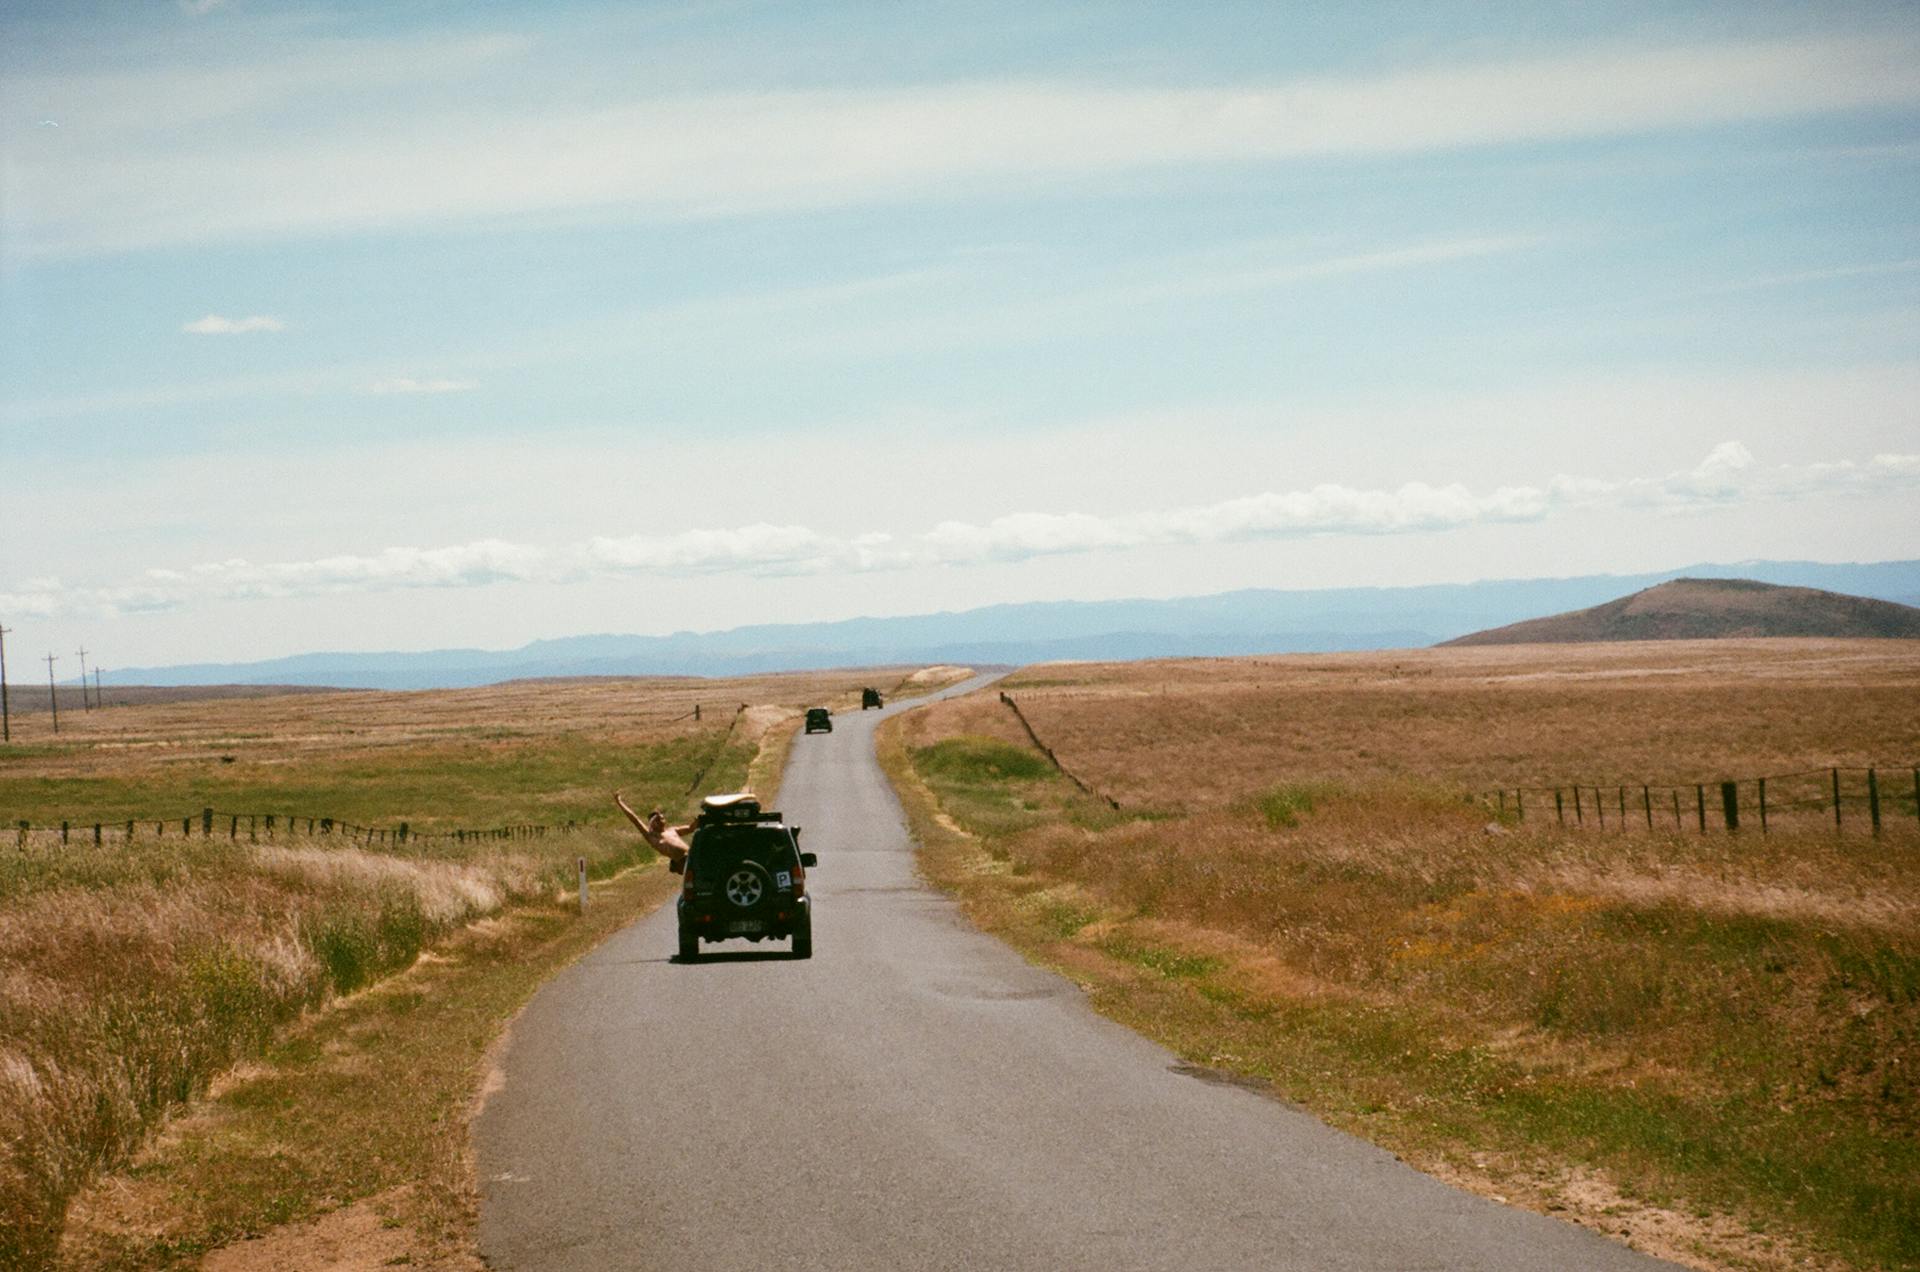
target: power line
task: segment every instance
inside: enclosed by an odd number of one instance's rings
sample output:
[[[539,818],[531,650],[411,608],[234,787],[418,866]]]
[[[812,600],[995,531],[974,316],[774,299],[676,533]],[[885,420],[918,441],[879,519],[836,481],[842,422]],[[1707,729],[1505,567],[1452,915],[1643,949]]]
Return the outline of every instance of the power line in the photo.
[[[10,742],[10,711],[6,673],[4,643],[4,636],[11,630],[0,625],[0,741]]]
[[[52,711],[53,727],[54,734],[58,734],[57,693],[57,688],[54,675],[54,665],[57,660],[56,656],[50,653],[45,658],[49,668],[50,707]]]

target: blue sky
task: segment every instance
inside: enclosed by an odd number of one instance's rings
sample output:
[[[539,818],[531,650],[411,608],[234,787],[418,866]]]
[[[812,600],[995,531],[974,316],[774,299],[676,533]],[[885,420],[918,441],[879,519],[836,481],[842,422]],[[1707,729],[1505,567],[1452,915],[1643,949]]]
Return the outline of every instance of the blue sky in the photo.
[[[534,637],[912,612],[1010,601],[1623,571],[1762,556],[1871,561],[1920,553],[1920,5],[408,4],[303,6],[201,1],[0,8],[0,616],[22,649],[92,647],[109,667],[326,649],[514,645]]]

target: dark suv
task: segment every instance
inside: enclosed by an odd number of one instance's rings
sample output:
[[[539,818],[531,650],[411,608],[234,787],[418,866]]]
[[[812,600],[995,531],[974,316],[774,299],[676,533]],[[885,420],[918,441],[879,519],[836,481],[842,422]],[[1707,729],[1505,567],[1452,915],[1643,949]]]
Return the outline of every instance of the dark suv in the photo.
[[[831,732],[833,728],[830,711],[823,707],[815,707],[806,710],[804,729],[805,733],[810,734],[819,731]]]
[[[677,905],[679,954],[684,962],[699,958],[701,941],[791,939],[791,952],[795,958],[811,957],[811,909],[805,886],[807,869],[816,865],[816,855],[798,851],[799,827],[785,825],[779,812],[763,811],[750,796],[732,796],[705,800],[689,846],[682,891]]]

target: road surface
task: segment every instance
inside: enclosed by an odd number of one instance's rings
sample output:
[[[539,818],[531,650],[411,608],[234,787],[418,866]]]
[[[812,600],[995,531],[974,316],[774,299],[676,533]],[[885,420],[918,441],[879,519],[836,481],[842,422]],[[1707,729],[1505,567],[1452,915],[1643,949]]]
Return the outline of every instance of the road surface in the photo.
[[[813,960],[787,960],[784,943],[714,945],[699,964],[676,963],[672,906],[626,929],[543,988],[514,1024],[502,1061],[503,1080],[475,1124],[483,1254],[495,1270],[672,1270],[1164,1269],[1593,1270],[1671,1268],[1573,1226],[1474,1197],[1421,1175],[1379,1150],[1258,1093],[1179,1072],[1176,1057],[1089,1010],[1074,986],[968,926],[951,903],[919,882],[901,812],[874,759],[872,732],[881,712],[840,713],[833,733],[796,737],[782,803],[820,864],[808,877],[815,904]]]

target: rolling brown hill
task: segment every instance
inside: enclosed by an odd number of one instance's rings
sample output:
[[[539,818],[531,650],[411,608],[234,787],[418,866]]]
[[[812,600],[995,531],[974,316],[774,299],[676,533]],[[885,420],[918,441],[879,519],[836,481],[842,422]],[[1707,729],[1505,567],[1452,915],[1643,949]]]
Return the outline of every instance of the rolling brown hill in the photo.
[[[1920,639],[1920,608],[1810,588],[1779,586],[1746,579],[1680,579],[1667,582],[1601,605],[1477,632],[1442,643],[1447,646],[1768,637],[1882,638]]]

